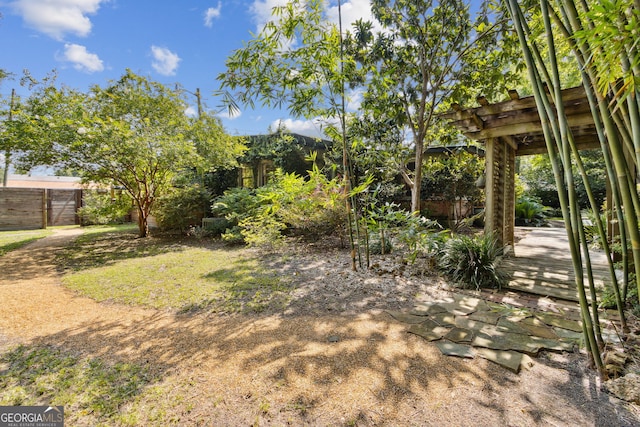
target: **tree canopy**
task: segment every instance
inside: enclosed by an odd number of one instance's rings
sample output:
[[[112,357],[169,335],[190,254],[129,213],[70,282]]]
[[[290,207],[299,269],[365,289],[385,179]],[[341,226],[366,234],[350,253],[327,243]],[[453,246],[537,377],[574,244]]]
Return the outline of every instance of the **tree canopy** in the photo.
[[[186,104],[179,94],[158,83],[127,71],[121,78],[104,87],[95,86],[86,94],[67,88],[47,87],[30,97],[21,116],[21,128],[30,148],[21,161],[28,166],[44,164],[80,171],[83,180],[119,186],[126,190],[133,198],[138,215],[140,237],[149,235],[148,218],[155,201],[172,183],[172,179],[185,168],[209,170],[235,162],[236,157],[242,153],[243,147],[239,140],[226,134],[217,118],[206,114],[198,118],[190,118],[185,114]]]
[[[373,2],[373,14],[385,30],[375,35],[370,33],[370,26],[360,25],[355,32],[355,45],[360,53],[359,57],[369,76],[366,92],[364,96],[362,121],[369,124],[363,127],[371,132],[366,137],[380,138],[377,143],[385,143],[384,136],[391,135],[391,151],[397,152],[396,164],[405,181],[412,190],[412,210],[419,210],[424,152],[429,145],[441,143],[451,139],[451,131],[444,130],[437,114],[456,102],[461,103],[480,94],[491,97],[507,88],[517,76],[510,64],[517,61],[511,40],[505,37],[505,22],[491,23],[492,13],[488,3],[483,4],[475,17],[470,16],[469,3],[460,0],[444,2],[424,0],[418,2],[406,0],[393,1],[377,0]],[[407,129],[408,133],[398,145],[398,136],[393,127]],[[412,161],[407,158],[407,140],[409,142]]]
[[[357,21],[353,28],[340,34],[341,29],[328,19],[325,3],[318,1],[304,2],[293,0],[284,5],[273,9],[273,18],[260,33],[231,55],[227,61],[227,71],[219,75],[225,105],[232,110],[257,104],[287,108],[292,114],[309,118],[319,116],[350,128],[348,146],[357,143],[357,138],[373,140],[370,147],[394,152],[396,173],[401,174],[412,189],[413,200],[412,209],[418,211],[424,148],[439,138],[436,112],[454,97],[467,98],[478,91],[490,87],[492,92],[508,85],[512,75],[506,59],[513,60],[513,44],[508,44],[500,31],[505,23],[490,24],[492,13],[488,6],[484,4],[475,20],[470,17],[469,4],[461,0],[444,2],[399,0],[395,1],[377,0],[372,3],[372,14],[383,29],[376,33],[372,22]],[[362,94],[362,106],[348,118],[343,108],[345,97],[355,93]],[[413,153],[413,161],[407,161],[407,151]],[[334,132],[331,137],[342,139],[343,135]],[[419,165],[412,170],[410,164]]]

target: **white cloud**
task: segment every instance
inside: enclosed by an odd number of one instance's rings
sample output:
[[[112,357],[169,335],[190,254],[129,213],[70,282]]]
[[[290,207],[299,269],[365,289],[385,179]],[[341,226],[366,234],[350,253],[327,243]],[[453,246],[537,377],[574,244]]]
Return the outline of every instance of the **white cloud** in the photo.
[[[348,92],[346,96],[346,110],[351,112],[359,110],[361,106],[364,96],[364,89],[353,90]]]
[[[261,31],[266,23],[272,19],[272,8],[279,6],[283,6],[287,4],[288,0],[255,0],[253,4],[250,7],[250,13],[256,26],[258,31]]]
[[[213,19],[218,18],[221,14],[221,2],[219,1],[217,6],[215,8],[213,7],[208,8],[205,12],[204,16],[205,22],[205,26],[210,27],[212,27],[213,23]]]
[[[359,19],[367,20],[374,23],[373,31],[382,29],[375,20],[371,12],[371,0],[350,0],[342,3],[341,10],[343,29],[348,31],[352,29],[351,25]],[[272,15],[272,9],[277,6],[284,6],[289,0],[255,0],[250,8],[250,12],[255,23],[258,31],[260,31],[268,21],[273,20]],[[338,25],[338,6],[336,0],[329,0],[327,6],[327,18],[332,22]]]
[[[197,110],[195,107],[191,106],[190,106],[185,109],[185,115],[189,116],[190,117],[197,117]]]
[[[92,26],[91,22],[87,15],[95,14],[98,10],[101,4],[110,0],[16,0],[10,4],[15,12],[21,16],[27,25],[50,36],[55,39],[62,40],[66,33],[72,33],[76,35],[84,37],[90,33]]]
[[[152,58],[153,56],[152,66],[159,74],[167,76],[175,75],[181,58],[175,53],[166,48],[155,46],[151,47]]]
[[[74,68],[80,71],[90,73],[103,71],[104,69],[103,61],[96,54],[88,52],[85,46],[74,44],[65,44],[64,49],[64,53],[61,59],[72,63]]]
[[[223,109],[217,113],[217,116],[223,119],[232,120],[234,120],[238,118],[242,115],[242,111],[238,110],[232,113],[227,109]]]
[[[278,129],[281,125],[291,132],[307,136],[321,138],[326,138],[322,130],[322,124],[326,123],[326,119],[317,118],[312,120],[302,120],[289,118],[287,119],[279,119],[274,121],[270,124],[271,129]]]
[[[341,7],[342,23],[343,31],[349,30],[349,31],[353,32],[352,24],[356,22],[359,19],[372,22],[373,26],[372,30],[375,32],[381,30],[382,28],[372,15],[371,8],[371,0],[351,0],[342,3]],[[328,18],[337,25],[339,21],[339,16],[337,3],[336,3],[328,7],[327,14]]]

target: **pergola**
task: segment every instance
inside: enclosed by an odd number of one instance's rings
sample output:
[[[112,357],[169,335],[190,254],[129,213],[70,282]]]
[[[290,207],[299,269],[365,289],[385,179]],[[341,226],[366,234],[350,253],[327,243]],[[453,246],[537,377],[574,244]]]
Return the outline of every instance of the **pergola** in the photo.
[[[509,91],[510,100],[490,105],[484,97],[478,97],[479,107],[463,109],[458,105],[453,105],[453,110],[441,115],[462,131],[467,137],[482,142],[485,146],[486,165],[485,202],[485,232],[492,232],[502,244],[513,246],[514,240],[515,210],[515,157],[520,156],[547,152],[538,110],[533,96],[520,98],[516,90]],[[582,86],[562,90],[562,98],[569,125],[579,149],[588,149],[600,147],[588,101]],[[554,97],[548,97],[552,103]]]

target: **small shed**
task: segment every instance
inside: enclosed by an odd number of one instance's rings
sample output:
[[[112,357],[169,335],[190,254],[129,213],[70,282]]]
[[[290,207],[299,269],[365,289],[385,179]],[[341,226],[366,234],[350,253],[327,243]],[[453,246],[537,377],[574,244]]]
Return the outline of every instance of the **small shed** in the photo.
[[[242,187],[255,188],[266,185],[269,175],[277,169],[273,158],[279,157],[284,171],[288,173],[294,172],[304,177],[311,168],[311,163],[306,158],[313,152],[317,153],[319,162],[323,162],[323,156],[332,146],[332,141],[288,132],[277,132],[271,134],[246,136],[248,151],[239,161],[241,165],[237,184]],[[284,139],[288,140],[286,145],[279,145],[278,142]]]

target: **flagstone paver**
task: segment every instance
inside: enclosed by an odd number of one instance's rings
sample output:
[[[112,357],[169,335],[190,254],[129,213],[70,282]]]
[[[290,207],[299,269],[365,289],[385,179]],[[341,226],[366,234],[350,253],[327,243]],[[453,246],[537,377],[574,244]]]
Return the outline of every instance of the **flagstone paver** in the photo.
[[[473,338],[473,332],[469,330],[456,327],[450,330],[444,337],[446,339],[455,343],[470,343]]]
[[[414,315],[421,316],[434,315],[440,313],[448,313],[447,308],[443,307],[436,303],[429,304],[427,303],[421,303],[408,313]]]
[[[472,320],[495,325],[498,321],[501,316],[501,314],[497,312],[489,311],[485,311],[481,312],[471,313],[468,317]]]
[[[505,351],[483,348],[474,349],[474,353],[479,356],[498,364],[518,374],[523,361],[523,354],[515,351]]]
[[[541,350],[560,351],[571,351],[582,334],[558,326],[576,328],[580,326],[577,322],[560,318],[555,315],[546,315],[503,305],[490,305],[477,298],[465,296],[457,296],[425,304],[421,304],[409,312],[388,311],[394,318],[409,325],[408,332],[433,342],[443,354],[457,357],[472,358],[477,355],[517,373],[524,356],[537,356]]]
[[[557,315],[552,314],[550,313],[540,312],[535,314],[536,317],[545,323],[549,325],[554,326],[576,332],[582,332],[582,327],[580,322],[575,321],[563,318]]]
[[[530,335],[534,335],[539,336],[544,338],[555,339],[559,338],[558,334],[550,327],[536,317],[529,317],[531,318],[526,318],[519,322],[519,326],[524,329],[528,330]]]
[[[443,312],[445,313],[439,313],[431,316],[429,317],[440,325],[446,327],[452,327],[452,328],[456,326],[455,321],[455,315],[451,313],[447,312]]]
[[[443,355],[467,358],[474,358],[475,350],[469,345],[462,344],[445,341],[439,341],[434,344],[439,349]]]
[[[389,314],[395,319],[399,321],[404,323],[415,324],[421,323],[425,321],[425,315],[419,315],[397,311],[388,311]]]
[[[424,338],[429,341],[435,341],[440,339],[450,331],[450,329],[441,326],[432,320],[429,319],[419,324],[413,324],[408,330],[408,332],[418,335]]]
[[[516,257],[507,261],[514,278],[506,290],[498,290],[463,291],[452,293],[450,297],[435,301],[423,301],[408,313],[388,312],[395,318],[409,325],[408,331],[433,341],[443,354],[460,357],[482,357],[515,372],[522,366],[533,363],[529,356],[537,356],[540,351],[572,351],[576,345],[582,345],[582,328],[580,311],[576,302],[570,255],[564,230],[534,229],[515,246]],[[602,332],[608,342],[619,340],[614,331]],[[603,261],[598,258],[593,264]]]
[[[491,336],[480,332],[481,333],[476,334],[472,342],[472,346],[506,351],[514,351],[527,354],[536,357],[541,348],[541,345],[532,340],[530,336],[526,335],[506,333],[502,335]]]
[[[583,335],[582,333],[560,328],[554,328],[553,330],[559,338],[573,340],[577,342],[579,342],[583,339]]]

